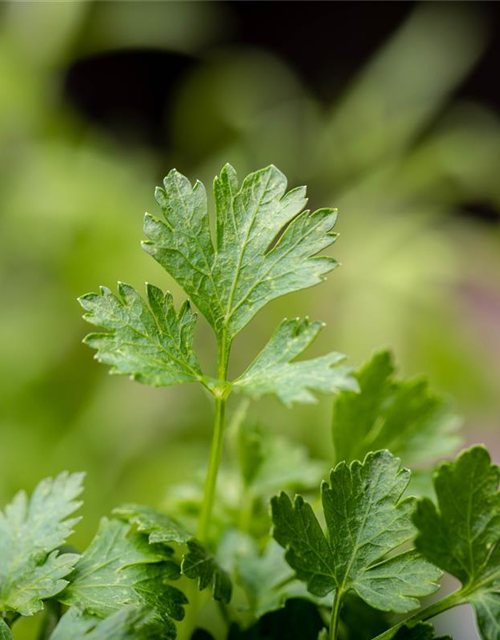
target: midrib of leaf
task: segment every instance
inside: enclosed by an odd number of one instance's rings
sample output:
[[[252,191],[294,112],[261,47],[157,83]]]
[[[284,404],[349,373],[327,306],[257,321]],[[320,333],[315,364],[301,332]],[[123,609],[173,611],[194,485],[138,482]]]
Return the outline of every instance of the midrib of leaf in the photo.
[[[345,571],[341,586],[342,594],[349,590],[351,586],[346,589],[348,577],[349,577],[350,571],[355,560],[358,552],[361,547],[359,543],[360,538],[364,531],[369,513],[373,503],[373,496],[383,470],[379,470],[376,484],[375,485],[370,493],[369,502],[365,511],[361,527],[358,533],[355,537],[355,544],[352,553],[351,553],[348,565]],[[347,526],[351,536],[352,537],[348,523]],[[346,522],[349,523],[349,519],[346,519]],[[352,580],[350,584],[353,584]]]
[[[234,297],[241,271],[241,267],[244,255],[248,246],[250,235],[256,219],[258,211],[261,205],[268,188],[271,177],[270,173],[266,181],[265,187],[262,191],[254,210],[244,241],[239,254],[237,266],[232,284],[224,321],[225,326],[227,331],[227,325],[231,317],[232,307],[234,301]]]
[[[316,229],[322,221],[320,219],[315,226],[308,230],[307,234],[300,236],[294,244],[284,253],[276,258],[263,273],[259,275],[259,279],[254,283],[232,310],[228,318],[228,322],[237,310],[242,306],[257,287],[262,284],[274,267],[282,261]],[[310,210],[306,210],[296,217],[306,216],[310,214]],[[279,276],[283,277],[286,273]]]

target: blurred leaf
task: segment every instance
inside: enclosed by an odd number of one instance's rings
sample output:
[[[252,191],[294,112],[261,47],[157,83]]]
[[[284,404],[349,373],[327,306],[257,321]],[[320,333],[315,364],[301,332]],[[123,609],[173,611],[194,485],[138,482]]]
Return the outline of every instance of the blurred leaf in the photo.
[[[336,459],[349,461],[361,459],[372,450],[386,449],[401,457],[406,464],[431,464],[433,460],[448,454],[457,448],[462,438],[456,433],[460,423],[452,412],[448,402],[429,391],[427,382],[422,380],[400,382],[395,380],[395,369],[391,353],[381,350],[355,374],[361,392],[342,391],[334,403],[333,423],[332,430]]]
[[[29,499],[25,492],[19,492],[11,503],[0,514],[0,612],[16,612],[22,615],[31,615],[43,608],[43,600],[52,597],[63,589],[69,583],[64,578],[71,572],[79,556],[75,554],[59,554],[57,549],[63,545],[79,518],[68,517],[82,505],[76,499],[81,494],[84,474],[63,472],[54,479],[49,478],[40,482]]]
[[[452,640],[450,636],[444,636],[436,637],[434,629],[432,625],[428,623],[420,623],[410,628],[403,626],[394,637],[394,640]]]
[[[62,618],[51,636],[50,640],[99,640],[154,640],[150,622],[151,610],[145,607],[125,606],[103,620],[97,619],[82,612],[75,608],[70,608]]]

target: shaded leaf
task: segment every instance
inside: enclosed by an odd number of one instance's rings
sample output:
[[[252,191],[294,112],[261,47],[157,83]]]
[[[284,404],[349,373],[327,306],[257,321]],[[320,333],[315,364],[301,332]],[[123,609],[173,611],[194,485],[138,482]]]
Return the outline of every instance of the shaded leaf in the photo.
[[[193,350],[193,335],[196,317],[187,301],[177,315],[171,294],[163,292],[153,285],[147,285],[147,304],[132,286],[119,282],[119,296],[114,294],[107,288],[101,287],[100,294],[90,293],[83,296],[78,300],[86,312],[84,316],[85,320],[106,330],[106,333],[91,333],[85,339],[85,343],[97,350],[96,358],[101,362],[111,366],[111,373],[126,375],[140,382],[157,386],[168,386],[188,382],[201,381],[203,377],[198,361]]]
[[[394,640],[452,640],[450,636],[441,636],[437,638],[434,628],[430,623],[420,623],[410,628],[405,626],[400,629],[394,637]]]
[[[355,459],[361,459],[371,451],[385,448],[402,458],[405,464],[426,464],[453,451],[459,444],[461,439],[457,432],[459,421],[453,413],[447,401],[431,392],[425,380],[396,381],[392,355],[388,351],[377,352],[354,376],[359,384],[360,392],[342,391],[335,400],[332,430],[336,459],[349,462]]]
[[[388,558],[384,557],[412,538],[414,531],[411,516],[415,503],[413,498],[401,499],[411,476],[408,470],[400,469],[400,461],[385,450],[367,455],[363,464],[356,461],[349,466],[341,462],[331,473],[329,483],[322,484],[322,503],[328,534],[328,538],[324,533],[310,505],[298,495],[293,503],[284,492],[272,500],[273,536],[286,550],[286,558],[300,579],[305,581],[311,593],[322,597],[334,591],[340,597],[352,590],[371,606],[385,611],[406,612],[419,606],[418,598],[434,592],[437,588],[435,581],[442,574],[414,550],[407,550]]]
[[[66,586],[67,582],[64,578],[71,572],[78,558],[77,554],[61,554],[56,550],[67,540],[79,518],[69,518],[82,505],[77,499],[81,493],[84,474],[79,473],[71,474],[65,472],[53,479],[46,479],[39,483],[29,499],[25,492],[19,492],[10,504],[0,514],[0,612],[14,611],[22,615],[31,615],[43,607],[43,600],[54,596]]]
[[[317,402],[312,392],[333,393],[342,389],[356,391],[358,385],[350,375],[351,369],[345,366],[338,366],[345,360],[345,356],[335,352],[310,360],[294,361],[315,339],[324,325],[319,322],[310,323],[308,319],[297,320],[284,320],[277,329],[266,346],[247,369],[233,384],[234,388],[254,398],[269,394],[275,394],[284,404],[289,406],[294,402],[308,403]]]
[[[3,619],[0,616],[0,640],[13,640],[13,637],[11,633],[10,629]]]
[[[428,498],[420,499],[414,519],[419,532],[416,541],[417,548],[432,562],[460,580],[463,586],[457,595],[459,603],[469,602],[473,606],[482,638],[486,640],[500,640],[500,494],[498,490],[500,471],[496,465],[492,465],[488,452],[482,446],[476,446],[462,452],[455,461],[440,465],[434,477],[434,486],[437,499],[437,506]]]
[[[138,530],[149,535],[149,543],[174,543],[187,545],[187,551],[183,556],[181,567],[182,574],[197,581],[200,591],[211,585],[214,599],[229,603],[232,589],[229,576],[219,565],[211,553],[193,536],[174,520],[152,508],[134,504],[128,504],[114,510],[115,515],[137,526]]]

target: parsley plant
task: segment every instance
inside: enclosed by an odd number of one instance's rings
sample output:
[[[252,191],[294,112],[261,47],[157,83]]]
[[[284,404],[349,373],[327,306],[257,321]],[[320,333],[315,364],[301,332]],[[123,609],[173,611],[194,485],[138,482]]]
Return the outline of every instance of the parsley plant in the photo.
[[[297,360],[322,330],[322,323],[306,319],[282,320],[264,348],[236,379],[227,378],[232,342],[264,305],[280,296],[318,284],[338,265],[334,259],[320,254],[335,241],[335,209],[307,210],[304,186],[287,191],[286,178],[274,165],[251,174],[240,183],[233,167],[226,165],[214,182],[215,214],[211,222],[204,185],[171,171],[155,194],[163,216],[146,215],[144,248],[180,284],[189,299],[177,310],[171,295],[148,283],[144,298],[131,286],[119,282],[117,294],[105,287],[79,298],[87,321],[100,328],[84,340],[113,372],[156,387],[198,382],[214,399],[213,437],[205,480],[171,488],[166,511],[138,504],[124,504],[101,522],[95,537],[83,554],[74,552],[66,542],[78,521],[83,475],[65,473],[40,483],[30,498],[21,491],[0,514],[0,640],[13,640],[16,620],[43,611],[37,640],[160,640],[213,638],[228,640],[434,640],[435,634],[429,618],[461,604],[472,605],[482,640],[500,640],[500,514],[499,471],[484,448],[475,445],[431,472],[435,461],[452,455],[460,443],[459,424],[448,402],[431,391],[424,380],[399,380],[390,352],[380,352],[357,371],[350,370],[339,353]],[[255,400],[271,393],[285,405],[315,402],[315,393],[333,394],[333,460],[312,459],[305,448],[251,422],[246,415],[248,401],[241,402],[226,425],[227,398],[234,392]],[[212,328],[217,342],[217,362],[212,372],[204,373],[193,347],[197,318],[192,302]],[[444,572],[460,580],[461,588],[442,598],[435,596]],[[208,593],[221,619],[217,625],[207,613]],[[223,443],[230,454],[222,465]],[[216,493],[218,476],[225,489]],[[420,602],[432,595],[430,605]]]

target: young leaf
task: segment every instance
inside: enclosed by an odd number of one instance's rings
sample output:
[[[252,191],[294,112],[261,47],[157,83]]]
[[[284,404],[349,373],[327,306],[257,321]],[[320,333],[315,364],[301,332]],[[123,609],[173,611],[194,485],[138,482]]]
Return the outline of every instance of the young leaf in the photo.
[[[111,373],[127,375],[140,382],[156,386],[167,386],[189,382],[202,381],[203,375],[197,359],[193,351],[193,335],[196,318],[187,301],[177,315],[171,294],[163,292],[153,285],[147,285],[148,305],[132,286],[119,282],[119,297],[103,286],[100,294],[90,293],[81,297],[79,301],[86,312],[84,317],[89,323],[102,327],[107,333],[90,333],[85,339],[86,344],[97,350],[96,359],[111,366]]]
[[[328,536],[323,531],[311,507],[301,496],[297,496],[293,504],[288,496],[283,493],[273,499],[271,504],[275,538],[286,550],[286,558],[299,579],[306,581],[310,592],[321,597],[333,591],[338,599],[352,590],[374,608],[388,611],[405,612],[419,606],[418,598],[434,592],[437,588],[435,581],[442,574],[414,550],[407,550],[388,558],[384,557],[412,538],[415,531],[410,519],[416,501],[411,498],[401,499],[411,477],[409,471],[400,468],[400,461],[385,450],[367,455],[363,463],[355,461],[349,466],[342,462],[331,472],[329,484],[324,482],[322,486],[322,502]]]
[[[64,578],[71,572],[78,558],[77,554],[60,554],[57,550],[66,541],[79,518],[70,518],[71,514],[79,508],[81,503],[76,500],[81,493],[84,474],[79,473],[71,474],[65,472],[53,479],[45,479],[38,485],[29,500],[25,492],[19,492],[11,503],[0,514],[0,612],[16,612],[22,615],[31,615],[43,608],[43,600],[54,596],[66,586],[67,582]]]
[[[341,389],[357,391],[357,384],[350,374],[351,368],[338,365],[346,359],[343,355],[335,352],[310,360],[296,362],[295,360],[315,339],[324,325],[319,322],[310,323],[308,319],[296,320],[284,320],[279,326],[266,346],[248,368],[233,384],[234,388],[243,392],[252,397],[257,398],[267,394],[274,394],[288,407],[294,402],[311,403],[317,401],[311,391],[326,393],[333,393]]]
[[[434,477],[434,486],[437,499],[437,507],[428,497],[419,501],[414,521],[419,531],[416,541],[417,548],[432,562],[460,580],[463,586],[457,595],[457,604],[468,602],[473,606],[482,638],[486,640],[500,640],[500,494],[498,490],[500,471],[496,465],[492,465],[488,452],[482,446],[474,446],[460,454],[454,462],[441,464]]]
[[[313,213],[303,209],[306,203],[305,188],[300,187],[286,193],[287,179],[274,165],[248,175],[240,186],[234,169],[226,164],[214,184],[217,237],[216,248],[211,241],[205,189],[199,181],[193,188],[187,178],[173,169],[164,180],[164,188],[157,188],[156,197],[164,216],[163,221],[146,214],[145,232],[149,240],[143,246],[179,283],[207,319],[219,336],[225,334],[230,342],[266,303],[278,297],[320,283],[337,264],[331,257],[313,257],[333,243],[336,237],[332,230],[336,220],[336,210],[321,209]]]
[[[446,401],[430,392],[427,383],[421,380],[396,381],[393,360],[389,352],[383,351],[378,353],[355,374],[361,392],[342,391],[335,400],[332,430],[336,459],[350,461],[363,458],[370,451],[386,448],[403,459],[405,464],[415,464],[428,463],[453,451],[461,441],[457,433],[459,422]]]
[[[151,627],[151,609],[144,607],[137,607],[129,605],[120,609],[103,620],[88,615],[75,608],[70,608],[67,613],[63,616],[49,639],[52,640],[154,640]]]
[[[71,582],[58,599],[65,604],[75,606],[103,619],[127,604],[153,606],[165,625],[165,638],[175,637],[175,626],[171,620],[182,620],[184,616],[184,606],[188,600],[180,590],[170,585],[168,581],[178,579],[180,574],[178,565],[168,559],[173,551],[163,545],[150,545],[147,537],[139,533],[130,534],[131,526],[119,520],[109,520],[104,517],[96,536],[77,564],[71,578]]]
[[[197,580],[200,591],[211,585],[214,599],[229,603],[231,596],[232,588],[229,576],[218,564],[210,552],[193,536],[174,520],[152,508],[140,505],[130,504],[115,509],[114,514],[132,524],[137,526],[138,531],[149,535],[150,544],[159,543],[166,544],[174,542],[181,545],[186,543],[187,551],[183,557],[181,568],[182,574],[191,579]]]

